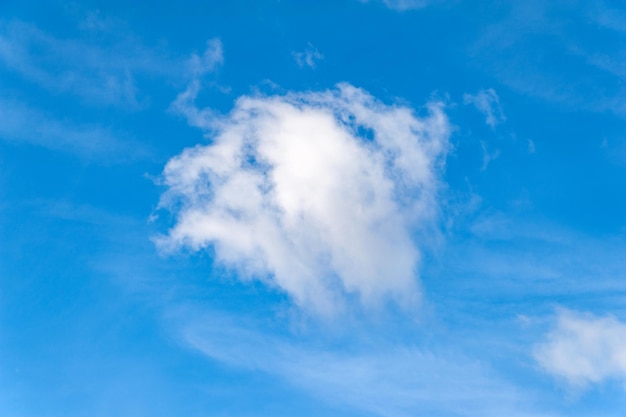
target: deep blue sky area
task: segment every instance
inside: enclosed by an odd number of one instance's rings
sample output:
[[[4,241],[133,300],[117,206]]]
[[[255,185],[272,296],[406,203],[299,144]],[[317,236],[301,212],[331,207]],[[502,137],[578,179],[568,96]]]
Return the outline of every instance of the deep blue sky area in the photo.
[[[202,416],[543,417],[621,416],[626,408],[626,60],[626,10],[620,2],[411,0],[98,2],[4,0],[0,6],[0,415],[8,417]]]

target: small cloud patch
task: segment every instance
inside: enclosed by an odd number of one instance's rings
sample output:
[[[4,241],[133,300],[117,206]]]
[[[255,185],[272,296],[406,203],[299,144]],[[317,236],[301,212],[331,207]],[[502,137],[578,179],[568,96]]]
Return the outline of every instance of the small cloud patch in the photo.
[[[485,123],[493,129],[499,124],[505,121],[506,119],[502,110],[498,96],[494,89],[490,88],[478,91],[475,95],[467,94],[464,95],[464,103],[474,105],[485,117]]]
[[[302,68],[306,66],[306,67],[315,68],[318,62],[324,58],[324,57],[310,42],[307,47],[304,51],[298,52],[293,52],[292,55],[298,66]]]

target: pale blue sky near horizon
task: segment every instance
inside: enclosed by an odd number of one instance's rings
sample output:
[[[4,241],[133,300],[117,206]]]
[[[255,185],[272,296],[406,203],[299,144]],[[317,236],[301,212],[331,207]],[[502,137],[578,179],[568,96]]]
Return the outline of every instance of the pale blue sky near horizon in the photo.
[[[626,94],[626,10],[619,2],[531,1],[396,0],[175,2],[5,1],[0,6],[0,415],[9,417],[82,416],[445,416],[620,416],[626,408]]]

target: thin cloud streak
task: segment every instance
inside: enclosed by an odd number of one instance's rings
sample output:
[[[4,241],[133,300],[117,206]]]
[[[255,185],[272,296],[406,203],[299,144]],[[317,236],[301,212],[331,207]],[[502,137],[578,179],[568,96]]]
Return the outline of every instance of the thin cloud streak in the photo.
[[[417,10],[425,8],[431,5],[436,3],[440,3],[445,0],[382,0],[382,3],[390,9],[400,12],[404,12],[412,10]],[[366,2],[369,0],[361,0]]]
[[[105,163],[135,160],[149,156],[150,152],[145,146],[130,138],[118,135],[108,129],[95,125],[77,125],[65,120],[58,120],[26,105],[17,101],[0,99],[0,139],[12,143],[26,143],[51,149],[73,153],[88,160]]]
[[[597,112],[609,111],[621,117],[626,116],[626,108],[623,97],[626,91],[620,84],[625,70],[623,53],[614,46],[620,45],[624,26],[623,13],[617,13],[602,2],[597,2],[572,6],[567,3],[530,0],[523,2],[504,2],[506,13],[505,17],[494,23],[487,25],[468,47],[468,54],[471,62],[513,90],[571,108]],[[589,38],[599,30],[611,41],[595,43],[593,49],[589,45]],[[559,19],[560,15],[569,17]],[[564,65],[569,71],[563,71]]]
[[[386,417],[406,417],[418,414],[468,416],[535,416],[539,414],[527,412],[531,398],[494,374],[479,362],[456,354],[435,353],[412,345],[360,346],[347,346],[344,350],[308,346],[243,327],[228,316],[203,314],[191,319],[187,310],[185,324],[180,325],[184,343],[214,360],[233,367],[274,376],[331,405],[350,408]]]
[[[31,24],[19,21],[0,21],[0,63],[7,69],[12,71],[54,93],[69,93],[93,104],[118,106],[133,109],[141,107],[143,98],[136,84],[136,76],[169,76],[177,73],[174,61],[147,48],[131,38],[113,39],[107,43],[100,42],[94,43],[87,40],[57,38]]]

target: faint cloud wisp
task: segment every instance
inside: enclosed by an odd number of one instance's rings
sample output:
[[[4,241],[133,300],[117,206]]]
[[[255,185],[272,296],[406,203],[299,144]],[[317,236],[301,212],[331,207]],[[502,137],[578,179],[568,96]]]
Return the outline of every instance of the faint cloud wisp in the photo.
[[[84,39],[65,39],[56,37],[39,29],[34,25],[19,21],[5,22],[0,21],[0,61],[8,70],[18,73],[24,78],[50,91],[57,93],[69,93],[79,97],[90,103],[136,108],[142,105],[135,79],[137,75],[160,75],[173,74],[174,67],[168,58],[159,55],[139,44],[131,38],[113,39],[108,42],[92,43]]]
[[[475,95],[467,94],[464,95],[464,103],[474,105],[485,117],[485,123],[494,129],[496,125],[504,121],[505,117],[501,108],[498,96],[494,89],[490,88],[478,91]]]
[[[75,124],[65,120],[57,120],[44,113],[17,101],[0,99],[0,140],[15,143],[27,143],[52,149],[70,152],[88,160],[104,162],[119,162],[146,157],[150,154],[149,150],[142,144],[127,137],[121,136],[104,127],[93,125]]]
[[[307,66],[311,68],[315,68],[318,61],[322,60],[324,57],[310,42],[307,47],[304,51],[300,52],[293,52],[292,56],[300,68]]]
[[[400,12],[405,12],[405,11],[422,9],[429,6],[434,3],[444,1],[442,0],[382,0],[383,4],[390,9]],[[360,0],[363,2],[367,2],[370,0]]]
[[[524,412],[523,395],[509,383],[496,375],[487,367],[462,355],[443,352],[436,354],[413,345],[397,345],[358,347],[352,346],[332,350],[310,346],[243,327],[231,317],[221,315],[208,316],[187,323],[182,330],[183,342],[212,359],[233,367],[250,371],[259,371],[279,378],[324,402],[387,417],[405,417],[417,415],[451,415],[467,417],[477,415],[493,417],[505,415],[518,417],[534,415]]]

